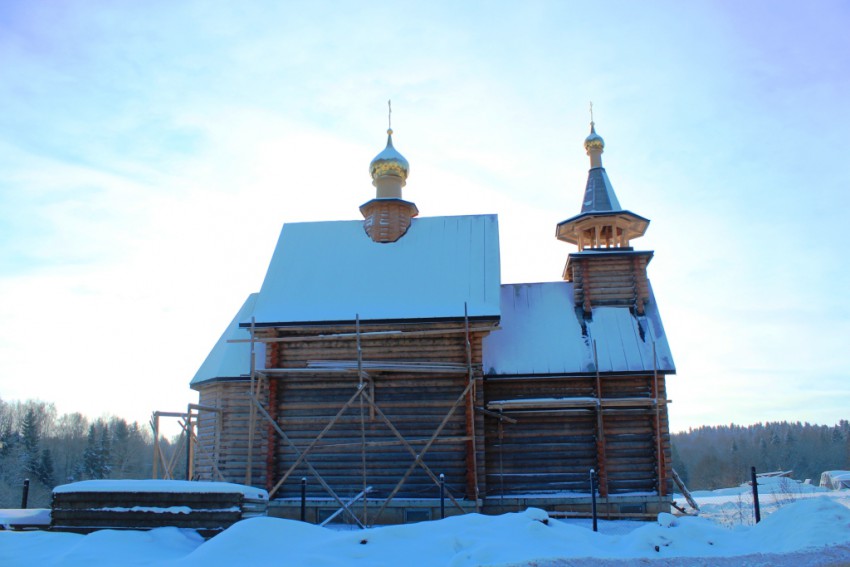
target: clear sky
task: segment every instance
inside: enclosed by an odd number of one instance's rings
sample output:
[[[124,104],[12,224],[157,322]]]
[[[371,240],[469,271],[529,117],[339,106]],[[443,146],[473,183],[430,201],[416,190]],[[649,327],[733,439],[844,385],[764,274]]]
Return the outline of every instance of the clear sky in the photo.
[[[558,281],[571,246],[554,239],[555,223],[578,213],[589,164],[581,143],[588,132],[588,101],[593,100],[597,130],[606,140],[604,163],[622,206],[653,221],[636,247],[656,251],[649,271],[679,372],[669,380],[672,428],[785,419],[830,424],[850,417],[850,273],[847,231],[850,214],[850,8],[845,1],[781,2],[302,2],[126,1],[46,2],[0,1],[0,398],[54,400],[60,412],[119,415],[144,422],[153,410],[177,410],[198,399],[187,383],[249,292],[258,291],[283,221],[360,219],[358,206],[374,196],[367,164],[385,146],[386,100],[392,98],[395,146],[412,164],[405,197],[416,202],[422,216],[497,212],[500,220],[503,282]]]

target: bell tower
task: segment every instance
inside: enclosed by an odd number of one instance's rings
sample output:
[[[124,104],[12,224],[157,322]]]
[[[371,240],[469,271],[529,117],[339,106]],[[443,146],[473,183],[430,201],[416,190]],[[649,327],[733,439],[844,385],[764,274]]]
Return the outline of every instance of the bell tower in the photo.
[[[644,235],[651,221],[621,207],[602,163],[604,140],[596,133],[595,123],[591,121],[591,132],[583,143],[590,160],[590,167],[580,213],[557,224],[556,237],[560,240],[576,245],[579,251],[569,255],[562,277],[574,283],[576,306],[581,308],[586,316],[592,316],[592,308],[598,306],[628,306],[641,316],[649,299],[649,286],[645,269],[654,254],[650,251],[634,251],[631,241]]]

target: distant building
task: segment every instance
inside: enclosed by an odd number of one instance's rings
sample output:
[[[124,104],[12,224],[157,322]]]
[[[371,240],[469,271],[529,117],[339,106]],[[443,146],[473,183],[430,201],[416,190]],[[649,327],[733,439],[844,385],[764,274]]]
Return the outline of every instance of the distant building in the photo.
[[[556,225],[556,237],[579,248],[568,256],[561,282],[501,285],[498,222],[496,215],[419,217],[416,205],[401,198],[409,171],[408,161],[393,147],[391,129],[386,147],[369,166],[377,196],[360,207],[364,220],[285,224],[260,291],[249,296],[191,382],[202,406],[193,463],[195,478],[252,484],[270,490],[272,514],[299,517],[302,476],[307,478],[307,520],[320,521],[370,487],[340,518],[365,523],[390,523],[438,517],[440,475],[444,475],[448,512],[473,511],[496,513],[534,506],[556,511],[588,512],[591,468],[598,472],[601,512],[614,518],[670,510],[671,464],[665,380],[676,371],[646,271],[653,252],[633,250],[630,243],[644,234],[650,221],[621,207],[601,162],[604,142],[592,126],[584,145],[592,162],[580,213]]]

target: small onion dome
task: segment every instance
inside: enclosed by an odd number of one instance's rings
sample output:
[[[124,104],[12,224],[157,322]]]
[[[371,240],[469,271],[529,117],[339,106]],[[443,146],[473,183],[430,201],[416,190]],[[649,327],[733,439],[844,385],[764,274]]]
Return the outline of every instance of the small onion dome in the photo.
[[[387,129],[388,137],[386,148],[375,157],[370,164],[370,173],[374,181],[381,177],[388,176],[395,176],[401,178],[403,187],[406,183],[406,179],[409,172],[409,162],[393,147],[392,140],[393,129]]]
[[[598,135],[595,131],[595,127],[593,122],[591,122],[591,132],[589,136],[585,139],[584,144],[585,149],[589,152],[591,150],[598,150],[602,151],[604,148],[604,141],[602,137]]]

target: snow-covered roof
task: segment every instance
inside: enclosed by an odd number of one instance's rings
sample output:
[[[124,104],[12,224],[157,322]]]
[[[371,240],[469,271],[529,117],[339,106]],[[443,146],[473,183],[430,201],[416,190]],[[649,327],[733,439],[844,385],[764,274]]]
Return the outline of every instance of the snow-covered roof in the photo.
[[[188,481],[184,480],[132,479],[105,479],[103,480],[87,480],[58,486],[53,489],[53,493],[124,492],[143,493],[242,493],[247,498],[268,500],[268,494],[265,490],[249,486],[223,482]]]
[[[591,318],[585,319],[575,308],[572,282],[549,282],[543,283],[503,285],[501,291],[502,318],[501,329],[490,334],[484,341],[484,371],[490,375],[571,374],[596,372],[592,343],[596,340],[599,371],[604,372],[622,372],[653,371],[657,365],[653,360],[653,343],[655,343],[658,372],[676,372],[671,354],[652,291],[643,316],[635,316],[627,307],[594,307]]]
[[[835,470],[823,472],[820,481],[820,486],[835,490],[846,489],[850,489],[850,471],[844,470]]]
[[[315,322],[353,321],[359,313],[361,320],[386,320],[463,318],[465,302],[470,317],[498,317],[500,274],[498,223],[496,215],[414,218],[406,234],[394,243],[375,243],[365,233],[362,221],[345,221],[290,223],[284,225],[254,309],[257,325]]]
[[[242,321],[250,321],[258,295],[254,293],[249,296],[208,355],[193,378],[190,385],[194,385],[214,379],[236,378],[246,375],[250,372],[250,343],[232,343],[227,341],[238,339],[250,339],[250,334],[248,330],[239,326]],[[256,343],[255,350],[264,348],[263,343]],[[258,360],[264,360],[263,354],[259,351]]]

